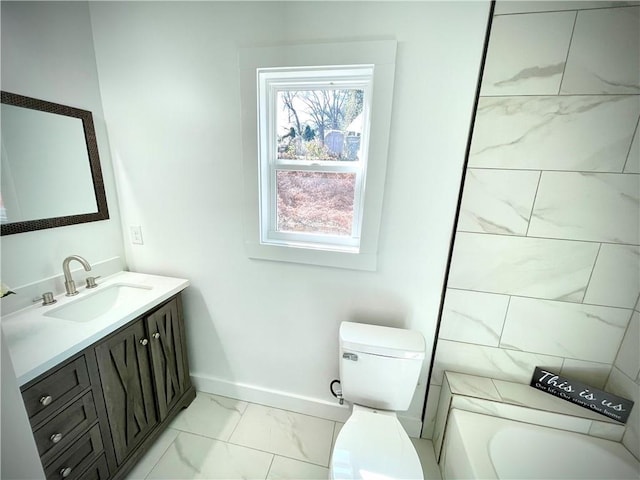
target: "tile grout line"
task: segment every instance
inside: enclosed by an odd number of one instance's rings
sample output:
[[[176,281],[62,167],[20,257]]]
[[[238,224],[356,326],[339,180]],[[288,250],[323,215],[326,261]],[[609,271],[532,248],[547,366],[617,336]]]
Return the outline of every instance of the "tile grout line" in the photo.
[[[537,200],[539,189],[541,182],[542,176],[544,172],[541,170],[539,174],[539,176],[531,207],[531,209],[529,213],[529,217],[527,223],[527,228],[524,237],[528,237],[529,231],[531,224],[531,220],[532,220],[535,209],[535,205]]]
[[[277,456],[303,463],[318,467],[325,468],[329,468],[322,464],[313,462],[308,460],[303,460],[290,456],[280,453],[276,453],[271,451],[265,450],[251,446],[252,447],[235,442],[218,440],[227,444],[251,450],[269,454],[273,456]],[[210,438],[208,437],[204,436],[204,438]]]
[[[240,419],[234,428],[233,432],[225,442],[229,444],[262,452],[286,458],[308,464],[324,468],[328,468],[328,466],[310,461],[311,460],[303,460],[283,454],[257,448],[253,446],[250,447],[230,440],[237,429],[244,414],[251,405],[259,406],[267,409],[280,411],[288,413],[317,419],[334,423],[334,429],[332,429],[332,435],[335,428],[335,421],[321,417],[313,416],[300,413],[288,410],[250,402],[244,402],[248,404],[242,414]],[[329,441],[330,445],[330,455],[333,442],[333,435]]]
[[[244,416],[244,414],[248,408],[249,404],[249,402],[246,402],[247,404],[242,412],[238,421],[234,427],[227,441],[229,441],[230,440],[237,429]]]
[[[272,454],[272,458],[268,469],[267,470],[266,477],[265,475],[265,480],[268,479],[270,473],[273,466],[273,464],[275,460],[275,454]]]
[[[558,91],[557,96],[560,96],[562,91],[562,85],[564,81],[567,68],[568,61],[575,32],[579,11],[575,11],[574,20],[571,34],[566,56],[565,59],[562,77],[560,83],[558,87]]]
[[[473,231],[459,230],[455,233],[459,233],[488,236],[498,236],[508,238],[531,239],[571,242],[577,242],[591,244],[604,244],[626,246],[640,246],[640,244],[632,243],[625,243],[608,241],[598,240],[589,240],[570,238],[549,237],[541,236],[508,235],[499,233],[481,232]],[[640,174],[624,174],[627,175],[640,175]]]
[[[614,366],[613,363],[592,360],[588,360],[581,358],[538,352],[516,348],[502,347],[497,347],[484,344],[480,344],[463,341],[444,339],[440,339],[449,342],[456,343],[489,349],[510,352],[517,352],[529,355],[533,355],[551,357],[562,361],[563,365],[565,360],[571,360],[606,366]],[[473,375],[468,373],[466,374]]]
[[[493,16],[507,16],[526,15],[544,13],[561,13],[575,11],[575,12],[601,10],[614,9],[631,8],[639,6],[632,4],[628,5],[613,5],[599,6],[595,6],[587,8],[558,9],[556,9],[535,11],[517,12],[498,13]]]
[[[547,98],[570,97],[594,97],[599,96],[603,97],[620,96],[629,97],[638,96],[638,93],[571,93],[549,94],[501,94],[481,95],[480,99],[501,98],[506,98],[510,97],[515,98],[523,98],[534,97]]]
[[[330,450],[333,444],[333,435],[337,421],[318,416],[310,415],[284,409],[261,404],[253,402],[235,399],[234,398],[203,391],[204,394],[227,399],[237,402],[241,402],[247,404],[243,412],[239,412],[240,418],[234,427],[233,430],[226,440],[225,439],[212,437],[205,434],[188,430],[182,430],[175,428],[179,433],[185,433],[216,441],[273,455],[277,455],[282,457],[323,468],[328,468],[328,466],[321,463],[315,463],[309,459],[303,460],[283,454],[258,448],[233,441],[231,439],[238,428],[246,412],[251,406],[255,406],[271,410],[280,411],[289,414],[298,415],[331,423],[333,423],[331,431],[332,435],[329,439]]]
[[[625,162],[622,169],[621,174],[625,174],[625,170],[630,159],[632,154],[633,139],[640,134],[639,132],[640,124],[640,116],[638,120],[636,123],[636,127],[629,146],[626,157]]]
[[[624,175],[638,175],[640,173],[609,170],[580,170],[560,169],[526,168],[518,168],[502,166],[481,166],[475,165],[467,168],[471,170],[506,171],[511,172],[544,172],[552,174],[557,173],[571,173],[587,175],[613,175],[617,176]]]
[[[214,438],[203,434],[190,431],[179,430],[178,429],[179,433],[184,433],[190,435],[196,436],[204,439],[227,444],[242,448],[259,452],[269,454],[273,456],[278,456],[286,458],[311,465],[320,467],[327,468],[327,467],[321,464],[309,461],[303,460],[279,453],[258,448],[229,440],[223,440],[218,438]],[[169,444],[172,445],[175,441],[175,439]],[[154,468],[157,463],[157,461],[154,465]],[[166,453],[166,449],[163,454]]]
[[[500,296],[504,296],[551,302],[563,303],[573,305],[581,305],[607,308],[625,310],[630,310],[635,311],[634,307],[618,306],[607,305],[591,303],[575,302],[565,300],[530,296],[505,292],[496,292],[481,290],[475,290],[467,288],[453,287],[447,287],[448,290],[454,290]]]
[[[175,437],[167,446],[162,452],[161,454],[151,467],[142,480],[147,480],[155,468],[174,443],[182,431],[168,426],[167,430],[172,428],[178,432]],[[140,460],[135,464],[139,464],[141,459]],[[126,477],[128,478],[129,473]],[[158,437],[156,441],[160,438]]]
[[[503,323],[499,338],[498,339],[498,348],[503,348],[501,347],[502,341],[502,336],[503,336],[507,321],[509,310],[510,304],[512,297],[513,296],[509,296],[508,298],[507,305],[504,316]]]
[[[580,304],[584,305],[592,278],[597,265],[597,263],[602,247],[602,243],[601,243],[598,248],[591,270],[590,274],[585,286],[584,293],[580,302]]]

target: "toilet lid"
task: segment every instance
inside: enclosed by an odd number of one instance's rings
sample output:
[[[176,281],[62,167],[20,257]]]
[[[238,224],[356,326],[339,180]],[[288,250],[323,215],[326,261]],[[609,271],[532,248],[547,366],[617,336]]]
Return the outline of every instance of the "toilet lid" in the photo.
[[[356,479],[365,480],[391,480],[400,479],[423,480],[423,475],[421,465],[415,449],[410,439],[395,415],[389,412],[371,410],[365,411],[359,410],[354,412],[342,428],[336,440],[331,460],[331,478],[338,480]]]

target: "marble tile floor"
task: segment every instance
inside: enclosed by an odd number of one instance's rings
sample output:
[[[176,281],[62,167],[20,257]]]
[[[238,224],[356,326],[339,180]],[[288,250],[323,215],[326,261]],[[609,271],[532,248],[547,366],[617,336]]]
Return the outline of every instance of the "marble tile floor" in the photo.
[[[328,466],[333,445],[342,423],[205,393],[198,392],[196,398],[188,408],[181,412],[129,474],[126,480],[155,479],[179,480],[188,479],[258,479],[323,480],[328,478]],[[441,479],[435,459],[431,440],[412,439],[423,465],[424,479]]]

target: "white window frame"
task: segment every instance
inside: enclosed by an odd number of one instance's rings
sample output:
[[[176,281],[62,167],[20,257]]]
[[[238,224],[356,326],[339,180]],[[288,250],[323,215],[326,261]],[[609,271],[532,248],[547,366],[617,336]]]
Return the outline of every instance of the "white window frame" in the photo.
[[[368,147],[370,103],[374,69],[373,64],[360,66],[272,68],[258,69],[258,120],[260,179],[260,231],[262,244],[341,251],[353,253],[359,253],[362,220]],[[334,161],[290,160],[277,158],[277,94],[283,91],[321,90],[321,89],[359,89],[364,91],[363,100],[363,130],[358,161]],[[278,171],[306,171],[336,173],[353,173],[355,177],[355,188],[351,232],[350,236],[314,233],[277,231],[277,197],[276,176]]]
[[[250,258],[302,263],[374,271],[377,267],[377,254],[388,149],[395,66],[396,41],[370,41],[240,49],[239,59],[243,141],[243,164],[245,191],[244,218],[245,249]],[[275,95],[264,95],[272,88],[277,89],[288,83],[305,82],[310,86],[322,84],[320,71],[329,76],[344,72],[344,82],[365,86],[368,90],[365,94],[366,106],[370,113],[369,127],[360,152],[366,154],[366,160],[358,165],[360,170],[356,180],[356,197],[354,203],[354,223],[351,237],[334,235],[318,235],[275,231],[275,183],[274,168],[320,171],[339,168],[352,172],[356,165],[347,165],[354,162],[311,162],[278,160],[274,165],[276,132],[267,130],[264,135],[259,135],[260,129],[275,127],[275,118],[267,118],[275,113],[275,105],[264,102],[274,101]],[[372,70],[372,78],[363,82],[362,70]],[[314,75],[305,79],[304,70]],[[260,72],[264,79],[272,79],[261,84]]]

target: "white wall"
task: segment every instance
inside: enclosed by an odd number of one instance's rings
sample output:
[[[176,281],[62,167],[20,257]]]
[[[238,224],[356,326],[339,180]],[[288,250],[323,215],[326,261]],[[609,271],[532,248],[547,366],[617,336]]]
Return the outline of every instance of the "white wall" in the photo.
[[[111,218],[104,221],[5,236],[0,239],[2,281],[15,289],[62,273],[62,260],[70,254],[82,254],[91,264],[118,256],[123,257],[122,238],[115,185],[101,103],[87,3],[76,2],[68,3],[6,2],[1,2],[1,89],[7,91],[80,108],[92,111],[96,132],[107,199]],[[2,352],[2,478],[45,478],[42,469],[13,370],[3,339]],[[31,304],[32,290],[27,288],[28,297],[13,299],[21,295],[13,295],[3,300],[3,312],[10,304]]]
[[[640,6],[603,7],[603,2],[560,2],[546,7],[561,10],[529,13],[530,2],[497,2],[473,136],[429,396],[428,411],[434,412],[444,370],[528,383],[535,366],[543,366],[597,388],[608,388],[637,402],[639,359],[636,304],[640,293],[640,151],[638,145],[638,123],[640,116],[640,80],[638,76],[640,52]],[[638,404],[624,444],[638,457]],[[625,344],[624,359],[618,354],[621,344]]]
[[[62,262],[67,255],[82,254],[91,264],[119,256],[124,256],[116,192],[100,96],[88,7],[86,3],[16,2],[1,3],[2,39],[2,74],[0,86],[6,91],[92,111],[111,219],[104,221],[5,236],[0,240],[2,281],[15,289],[62,273]],[[2,378],[2,478],[45,478],[42,470],[11,363],[3,344]],[[2,308],[8,307],[7,300],[20,304],[30,304],[32,297],[19,299],[8,297]]]
[[[104,2],[90,5],[98,69],[125,226],[142,225],[144,245],[125,245],[131,270],[183,276],[193,281],[184,296],[191,368],[200,388],[305,410],[332,401],[328,383],[338,376],[337,339],[339,322],[353,320],[419,329],[427,339],[429,363],[488,12],[488,2],[328,3],[324,2]],[[388,39],[399,40],[390,149],[377,272],[373,273],[247,259],[243,249],[242,216],[242,157],[239,83],[237,57],[238,47],[313,42]],[[419,423],[425,386],[423,382],[408,415]]]
[[[2,282],[15,288],[53,276],[62,274],[62,260],[72,254],[80,254],[93,264],[116,256],[124,257],[116,191],[100,95],[88,7],[85,2],[1,2],[2,37],[1,48],[1,89],[6,91],[92,111],[110,216],[109,220],[5,236],[1,238]]]

